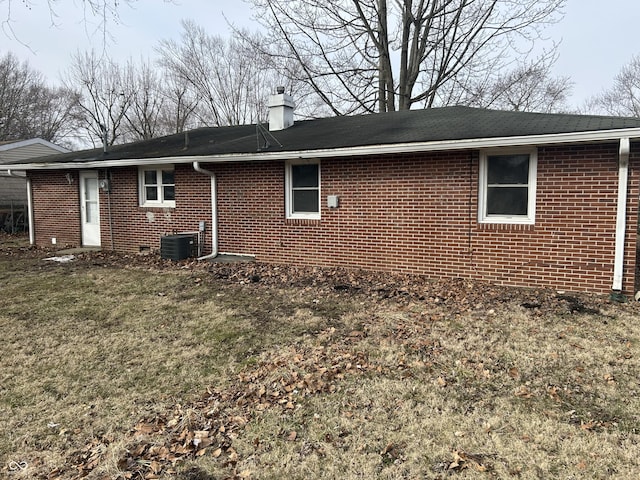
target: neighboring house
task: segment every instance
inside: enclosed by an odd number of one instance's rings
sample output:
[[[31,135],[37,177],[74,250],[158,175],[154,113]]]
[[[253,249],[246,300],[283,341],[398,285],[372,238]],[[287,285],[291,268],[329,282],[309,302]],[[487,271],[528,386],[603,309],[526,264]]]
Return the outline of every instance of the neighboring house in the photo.
[[[26,212],[28,199],[27,190],[27,183],[25,172],[8,172],[2,165],[19,162],[23,162],[29,159],[69,151],[64,148],[39,138],[29,139],[30,140],[0,142],[0,230],[7,229],[8,225],[18,226],[17,215],[23,216]]]
[[[446,277],[481,279],[498,284],[579,291],[632,293],[634,288],[640,159],[640,119],[496,111],[454,107],[293,122],[293,102],[286,93],[272,96],[269,130],[259,125],[203,128],[181,134],[102,149],[58,155],[17,164],[13,168],[26,170],[32,187],[36,244],[87,245],[127,252],[158,250],[163,235],[204,230],[204,255],[223,253],[249,255],[266,262],[348,267]]]

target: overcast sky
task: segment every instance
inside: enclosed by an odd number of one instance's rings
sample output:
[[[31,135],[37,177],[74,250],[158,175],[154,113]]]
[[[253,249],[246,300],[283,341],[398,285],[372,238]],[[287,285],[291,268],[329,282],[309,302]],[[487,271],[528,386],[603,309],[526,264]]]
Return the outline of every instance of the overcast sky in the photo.
[[[559,58],[555,68],[555,75],[570,76],[574,83],[572,104],[579,107],[586,98],[611,86],[614,77],[633,55],[640,53],[640,45],[634,33],[640,20],[640,0],[568,0],[565,18],[547,31],[549,37],[560,43]],[[57,16],[52,18],[45,0],[31,0],[31,9],[21,0],[0,0],[0,19],[5,20],[9,14],[7,5],[11,3],[11,31],[3,24],[4,33],[0,33],[0,56],[10,51],[44,74],[51,83],[57,83],[61,73],[69,66],[71,55],[79,50],[102,49],[104,44],[97,19],[83,13],[81,0],[62,0],[56,11]],[[111,19],[108,28],[111,37],[107,41],[108,52],[113,58],[125,62],[130,56],[134,59],[154,57],[154,48],[162,38],[179,38],[181,19],[193,19],[211,33],[228,34],[226,19],[251,28],[251,10],[242,0],[138,0],[132,8],[123,5],[120,10],[120,21],[117,25]]]

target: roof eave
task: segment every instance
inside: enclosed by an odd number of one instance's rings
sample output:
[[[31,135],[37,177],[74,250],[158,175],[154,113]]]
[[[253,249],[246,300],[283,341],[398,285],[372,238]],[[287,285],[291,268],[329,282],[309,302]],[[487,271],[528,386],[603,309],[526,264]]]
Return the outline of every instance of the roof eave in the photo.
[[[184,164],[196,161],[206,163],[229,162],[242,162],[315,158],[345,157],[457,150],[483,149],[506,147],[585,143],[617,140],[621,138],[640,139],[640,128],[620,129],[533,135],[482,138],[372,145],[325,149],[267,152],[180,156],[144,158],[131,158],[108,160],[77,161],[60,163],[32,163],[5,165],[9,170],[39,170],[84,169],[167,164]]]
[[[43,139],[39,138],[32,138],[30,139],[12,142],[9,142],[3,145],[0,145],[0,151],[8,151],[16,149],[30,146],[35,145],[40,145],[48,147],[61,153],[67,153],[71,151],[68,149]]]

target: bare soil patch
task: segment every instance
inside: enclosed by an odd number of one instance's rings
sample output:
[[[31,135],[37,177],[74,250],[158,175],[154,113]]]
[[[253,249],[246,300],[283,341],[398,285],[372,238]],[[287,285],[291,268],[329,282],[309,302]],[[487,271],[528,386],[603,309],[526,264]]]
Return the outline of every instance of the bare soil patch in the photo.
[[[436,281],[421,277],[330,269],[254,264],[175,263],[150,256],[92,253],[65,264],[42,260],[53,253],[0,240],[0,281],[3,287],[0,309],[3,344],[0,368],[0,477],[60,479],[379,478],[634,478],[640,470],[640,351],[639,304],[612,304],[606,297],[501,287],[466,280]]]

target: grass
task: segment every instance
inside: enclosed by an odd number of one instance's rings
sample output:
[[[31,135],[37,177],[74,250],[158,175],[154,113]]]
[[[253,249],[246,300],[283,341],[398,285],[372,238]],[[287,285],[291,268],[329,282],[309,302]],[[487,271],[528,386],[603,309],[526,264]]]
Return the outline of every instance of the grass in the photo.
[[[220,279],[203,269],[103,264],[87,259],[67,264],[44,262],[40,254],[5,245],[0,251],[0,327],[3,333],[0,368],[0,474],[10,478],[75,478],[75,465],[89,447],[102,449],[87,478],[130,478],[122,461],[142,441],[155,446],[171,445],[176,432],[210,430],[219,421],[233,419],[233,430],[216,429],[215,439],[224,438],[223,453],[214,446],[155,471],[150,462],[146,478],[212,479],[415,478],[637,478],[640,467],[640,327],[637,304],[615,305],[597,298],[598,312],[572,314],[558,302],[538,309],[523,308],[517,293],[503,301],[462,308],[417,297],[379,299],[362,292],[336,291],[311,285],[304,288]],[[161,431],[142,435],[132,434],[137,424],[163,420]],[[12,462],[26,462],[26,469],[11,470]]]

